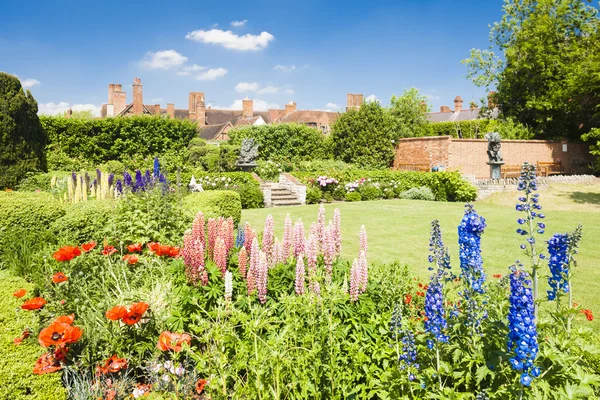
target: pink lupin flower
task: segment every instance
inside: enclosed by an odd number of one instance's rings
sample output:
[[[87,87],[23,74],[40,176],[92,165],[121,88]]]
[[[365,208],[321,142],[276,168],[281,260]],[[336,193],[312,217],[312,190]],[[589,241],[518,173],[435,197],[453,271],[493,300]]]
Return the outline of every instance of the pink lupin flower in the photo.
[[[360,276],[360,282],[359,289],[360,293],[362,293],[366,292],[368,281],[368,265],[365,252],[364,251],[360,251],[358,261]]]
[[[230,271],[226,271],[225,274],[225,278],[224,283],[225,287],[224,292],[225,301],[227,302],[231,302],[232,298],[233,285],[232,278],[232,274]]]
[[[234,247],[235,243],[234,223],[232,217],[229,217],[222,222],[222,236],[224,240],[226,246],[227,254]]]
[[[260,255],[259,256],[259,262],[258,266],[256,283],[257,285],[259,302],[260,301],[263,305],[266,301],[267,288],[268,274],[268,267],[267,256],[263,251],[259,251]]]
[[[309,232],[309,236],[313,236],[315,238],[317,246],[318,252],[319,253],[321,252],[321,248],[319,242],[318,229],[318,225],[316,222],[312,222],[310,228]]]
[[[333,235],[333,227],[331,223],[330,226],[325,229],[323,255],[325,266],[326,275],[325,276],[326,282],[328,285],[331,284],[333,263],[335,256],[335,245]]]
[[[246,279],[247,257],[247,253],[245,248],[243,247],[239,250],[238,255],[238,264],[239,270],[241,275],[244,280]]]
[[[263,250],[267,256],[267,260],[269,261],[269,265],[271,265],[273,259],[274,233],[274,220],[272,215],[268,215],[265,221],[262,244]]]
[[[335,246],[335,250],[336,256],[340,256],[342,251],[341,230],[341,214],[340,210],[336,208],[334,211],[333,220],[333,233]]]
[[[213,255],[214,248],[217,236],[218,236],[219,224],[218,220],[214,218],[208,218],[208,238],[207,242],[208,246],[208,257],[212,259]]]
[[[272,261],[270,265],[271,268],[277,264],[282,263],[283,261],[282,252],[282,248],[278,238],[275,238],[275,241],[273,249]]]
[[[320,205],[318,213],[317,224],[317,234],[316,236],[318,240],[319,251],[323,251],[325,238],[325,227],[326,229],[325,220],[325,209],[323,205]]]
[[[305,246],[306,255],[307,259],[307,263],[309,270],[316,270],[317,266],[318,250],[315,236],[310,235],[307,240]]]
[[[360,289],[361,280],[360,267],[357,260],[355,259],[352,265],[350,273],[350,289],[349,287],[350,301],[355,303],[358,299]]]
[[[305,274],[304,257],[301,253],[297,259],[295,275],[295,291],[297,295],[303,295],[305,292]]]
[[[244,226],[244,239],[245,237],[244,246],[246,249],[247,253],[251,253],[252,239],[253,239],[252,230],[250,225],[247,221]]]
[[[364,251],[365,255],[365,257],[368,253],[368,248],[367,235],[366,230],[364,225],[362,225],[360,229],[359,238],[359,246],[360,251]]]
[[[247,273],[247,280],[248,296],[256,289],[258,271],[260,259],[260,249],[258,244],[258,240],[255,236],[252,241],[250,256],[250,264],[249,269]]]
[[[221,271],[223,277],[227,269],[227,251],[226,247],[225,242],[222,237],[217,237],[214,252],[214,261],[217,266]]]
[[[300,253],[304,253],[305,243],[305,236],[304,225],[301,219],[299,219],[294,226],[294,257],[298,257]]]
[[[313,274],[311,279],[311,276],[309,276],[309,290],[314,294],[317,296],[320,296],[320,285],[317,279],[316,278],[316,274]]]
[[[287,214],[285,219],[284,226],[284,232],[282,242],[282,262],[286,262],[290,255],[293,238],[293,229],[292,220],[289,213]]]
[[[193,233],[188,232],[184,236],[183,242],[182,256],[186,269],[186,275],[192,284],[196,284],[200,280],[202,285],[206,285],[208,282],[208,276],[204,266],[205,261],[204,256],[204,247],[201,241],[194,238]]]
[[[205,247],[205,220],[204,216],[202,212],[198,212],[194,219],[192,226],[192,235],[195,240],[199,240]]]

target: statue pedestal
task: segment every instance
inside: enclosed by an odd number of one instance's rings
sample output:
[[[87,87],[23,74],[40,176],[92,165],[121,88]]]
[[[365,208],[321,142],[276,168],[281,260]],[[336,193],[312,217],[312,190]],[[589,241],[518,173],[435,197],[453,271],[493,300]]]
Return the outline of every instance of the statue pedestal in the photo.
[[[255,162],[249,163],[242,163],[236,162],[235,166],[239,168],[243,171],[246,172],[250,172],[257,167],[257,164]]]
[[[505,162],[501,161],[497,162],[487,162],[488,165],[490,165],[490,178],[493,179],[500,179],[501,177],[501,166],[505,164]]]

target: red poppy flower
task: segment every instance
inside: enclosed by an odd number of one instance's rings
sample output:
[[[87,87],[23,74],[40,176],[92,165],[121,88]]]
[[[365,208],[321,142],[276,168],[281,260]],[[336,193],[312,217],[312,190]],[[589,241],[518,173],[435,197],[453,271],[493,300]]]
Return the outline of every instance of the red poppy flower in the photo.
[[[24,296],[27,292],[27,291],[23,289],[19,289],[14,292],[13,295],[14,296],[18,298],[20,298]]]
[[[26,301],[21,307],[22,309],[29,310],[33,310],[42,308],[46,303],[44,299],[40,297],[36,297]]]
[[[61,316],[57,318],[54,322],[57,323],[65,323],[69,325],[72,325],[75,317],[74,314],[70,314],[72,315],[65,316]]]
[[[41,330],[38,339],[41,346],[48,347],[53,345],[58,346],[63,346],[67,344],[76,342],[81,336],[82,332],[80,328],[72,326],[63,322],[57,322],[55,321],[48,327]]]
[[[127,315],[127,310],[124,306],[117,305],[112,308],[105,313],[107,314],[105,314],[107,318],[114,321],[122,319],[126,317]]]
[[[138,256],[134,254],[128,254],[123,257],[124,262],[125,261],[131,265],[136,264],[139,260]]]
[[[20,345],[23,341],[25,339],[29,337],[31,333],[30,331],[26,329],[26,330],[23,331],[21,336],[17,338],[14,339],[13,342],[16,345]]]
[[[169,257],[176,258],[180,255],[179,254],[180,249],[177,247],[172,247],[172,245],[169,249],[169,254],[168,252]]]
[[[116,373],[126,368],[127,368],[127,360],[124,358],[118,358],[116,354],[106,360],[103,366],[98,366],[97,371],[102,374],[112,373]]]
[[[199,379],[196,383],[195,387],[197,394],[201,394],[202,393],[204,388],[207,383],[208,382],[204,379]]]
[[[62,367],[59,362],[54,356],[53,354],[49,353],[44,353],[36,362],[33,371],[34,374],[40,375],[54,372],[60,370]]]
[[[94,248],[95,248],[97,244],[95,241],[91,241],[87,243],[81,245],[81,249],[86,253],[90,251]]]
[[[493,277],[496,278],[500,278],[503,276],[500,274],[493,274]]]
[[[106,256],[109,256],[117,252],[117,250],[114,246],[108,245],[103,247],[105,248],[102,250],[102,254]]]
[[[157,344],[157,348],[162,351],[172,350],[176,352],[180,352],[184,343],[190,346],[191,340],[190,335],[185,333],[181,334],[165,331],[160,334],[159,339]]]
[[[406,304],[410,304],[412,300],[412,296],[410,294],[406,294],[404,298],[404,303]]]
[[[147,244],[147,249],[148,247],[149,251],[155,253],[159,248],[161,243],[151,242]]]
[[[81,251],[78,247],[68,246],[64,246],[54,253],[53,254],[53,259],[54,257],[57,261],[62,262],[69,261],[78,256],[81,255]]]
[[[149,306],[147,303],[142,302],[138,302],[133,304],[130,306],[126,316],[122,319],[125,324],[130,325],[136,324],[142,317],[144,313],[145,313]]]
[[[136,243],[138,244],[132,244],[127,246],[127,250],[131,253],[140,252],[142,251],[142,244],[140,243]]]
[[[55,284],[63,282],[68,281],[68,277],[62,272],[58,272],[53,275],[52,280]]]
[[[588,321],[593,321],[594,317],[592,311],[593,310],[587,309],[582,310],[582,311],[585,315]]]

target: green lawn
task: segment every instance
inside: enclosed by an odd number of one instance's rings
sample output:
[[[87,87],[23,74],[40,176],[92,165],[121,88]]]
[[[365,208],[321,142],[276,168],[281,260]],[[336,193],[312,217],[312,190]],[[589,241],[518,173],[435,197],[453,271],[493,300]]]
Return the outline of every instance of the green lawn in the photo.
[[[430,222],[434,219],[440,219],[445,243],[449,246],[453,267],[458,269],[457,227],[463,215],[463,204],[406,200],[383,200],[367,202],[325,204],[328,220],[332,217],[334,208],[339,208],[342,216],[343,258],[351,261],[357,254],[359,228],[364,224],[369,236],[369,263],[389,263],[396,261],[409,266],[415,274],[423,278],[428,278],[427,263]],[[600,248],[597,243],[600,236],[600,185],[554,185],[540,191],[540,203],[546,216],[547,231],[543,238],[548,239],[553,233],[571,231],[578,223],[584,226],[584,235],[578,257],[578,272],[574,279],[574,297],[579,304],[592,309],[600,318],[600,310],[597,306],[600,296]],[[496,194],[485,200],[475,204],[476,209],[486,220],[488,225],[482,239],[482,247],[484,266],[488,274],[507,273],[509,267],[516,259],[524,259],[519,246],[523,239],[516,234],[518,213],[514,207],[517,196],[516,192]],[[262,231],[265,217],[270,214],[274,217],[277,235],[281,238],[285,216],[289,213],[294,221],[301,217],[308,232],[311,222],[316,220],[319,205],[310,205],[263,209],[243,210],[242,221],[248,221],[258,231]]]

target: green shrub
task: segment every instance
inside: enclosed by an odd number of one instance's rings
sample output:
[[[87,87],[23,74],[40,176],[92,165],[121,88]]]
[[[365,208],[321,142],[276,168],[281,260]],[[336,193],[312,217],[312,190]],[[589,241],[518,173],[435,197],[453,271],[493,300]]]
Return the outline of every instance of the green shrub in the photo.
[[[111,160],[100,166],[100,169],[108,173],[119,174],[123,174],[124,170],[125,172],[125,167],[123,163],[119,161],[115,160]]]
[[[219,173],[207,172],[200,169],[196,169],[190,172],[181,173],[181,178],[184,185],[187,185],[193,175],[195,178],[197,183],[201,184],[204,190],[225,190],[234,189],[239,186],[248,185],[259,187],[260,183],[255,179],[251,173],[245,172],[225,172]]]
[[[416,188],[412,188],[408,190],[401,193],[399,197],[403,199],[416,200],[422,200],[435,201],[435,196],[429,187],[423,186]]]
[[[199,147],[203,147],[207,145],[207,144],[206,140],[199,137],[195,137],[191,139],[188,144],[188,148]]]
[[[15,290],[23,288],[31,293],[35,287],[23,279],[12,276],[5,271],[0,271],[0,319],[2,326],[0,333],[0,398],[13,400],[30,399],[46,400],[51,399],[67,399],[67,393],[62,384],[60,372],[43,375],[34,375],[32,371],[36,360],[45,352],[34,335],[16,347],[12,340],[19,337],[26,328],[35,329],[39,326],[38,313],[19,309],[24,300],[16,298],[11,295]]]
[[[116,205],[114,201],[110,200],[92,200],[73,204],[68,207],[65,215],[52,223],[51,227],[51,231],[58,237],[62,243],[69,244],[80,244],[90,240],[101,242],[106,235],[110,233],[109,223]]]
[[[202,211],[206,218],[215,218],[220,216],[227,217],[232,217],[237,226],[241,218],[241,211],[242,207],[241,202],[240,195],[234,191],[228,190],[218,191],[214,191],[206,191],[198,193],[193,193],[187,196],[183,200],[183,205],[184,209],[191,217],[195,216],[198,212]]]
[[[368,185],[363,185],[359,187],[359,192],[363,201],[376,200],[382,198],[383,194],[381,190],[377,187],[373,185],[367,184]]]
[[[264,207],[264,195],[262,191],[258,186],[250,184],[245,184],[238,186],[234,189],[240,196],[241,201],[242,209],[247,209],[260,208]]]
[[[27,191],[31,192],[39,190],[49,192],[51,189],[51,181],[54,176],[58,177],[62,177],[71,173],[69,172],[64,172],[52,171],[47,173],[42,173],[32,174],[27,177],[19,182],[17,186],[17,191]]]
[[[331,203],[334,199],[332,194],[328,192],[324,193],[324,199],[327,203]]]
[[[51,223],[66,214],[65,206],[48,193],[10,192],[0,192],[0,228],[13,229],[20,229],[38,231],[46,230]]]
[[[306,199],[306,203],[309,204],[316,204],[320,202],[323,197],[323,193],[318,187],[307,188]]]
[[[355,192],[350,192],[346,193],[345,198],[346,201],[353,202],[362,201],[362,197],[360,194],[360,193],[353,191]]]

